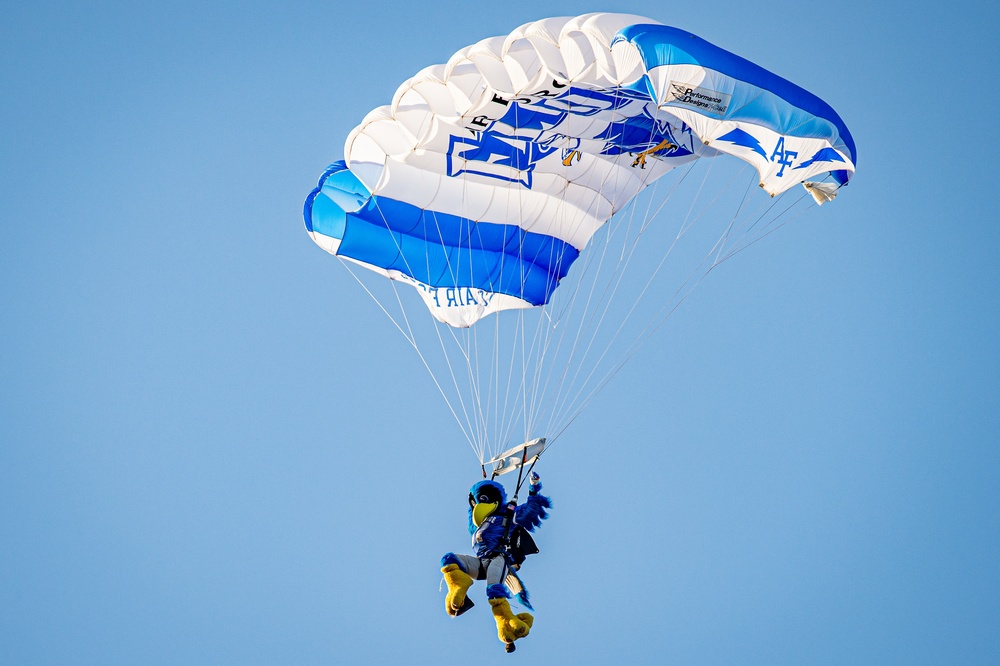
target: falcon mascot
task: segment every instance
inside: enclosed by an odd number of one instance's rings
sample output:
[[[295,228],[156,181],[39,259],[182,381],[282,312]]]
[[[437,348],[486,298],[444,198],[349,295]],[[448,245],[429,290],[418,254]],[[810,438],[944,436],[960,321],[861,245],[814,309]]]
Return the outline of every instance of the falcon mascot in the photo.
[[[475,555],[448,553],[441,559],[442,570],[448,589],[445,604],[446,612],[452,616],[461,615],[474,605],[466,593],[475,580],[486,580],[486,592],[497,625],[499,638],[510,652],[514,650],[514,641],[527,636],[533,622],[533,616],[527,612],[513,615],[508,600],[513,594],[523,606],[532,610],[527,593],[517,574],[526,556],[539,552],[528,532],[533,532],[548,515],[547,511],[551,506],[550,498],[540,494],[542,487],[538,474],[532,473],[529,480],[529,497],[523,504],[508,503],[503,485],[491,480],[481,481],[472,486],[469,496],[468,523]]]

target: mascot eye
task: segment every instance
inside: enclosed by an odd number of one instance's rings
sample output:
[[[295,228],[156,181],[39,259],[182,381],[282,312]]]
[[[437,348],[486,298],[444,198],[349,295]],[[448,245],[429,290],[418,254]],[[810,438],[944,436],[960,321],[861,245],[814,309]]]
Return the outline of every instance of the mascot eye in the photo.
[[[480,502],[487,502],[489,498],[486,494],[480,494],[478,498]]]
[[[474,497],[470,492],[468,499],[470,506],[475,506],[476,502]]]

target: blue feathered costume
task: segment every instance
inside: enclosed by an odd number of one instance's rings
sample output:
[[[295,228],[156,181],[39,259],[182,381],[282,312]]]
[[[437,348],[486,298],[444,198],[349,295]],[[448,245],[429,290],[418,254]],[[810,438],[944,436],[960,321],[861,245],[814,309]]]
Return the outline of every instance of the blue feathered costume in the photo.
[[[522,605],[531,610],[528,594],[516,573],[526,555],[537,552],[532,541],[523,531],[534,531],[548,515],[547,510],[552,506],[549,498],[539,493],[542,487],[538,474],[532,473],[530,477],[529,496],[526,502],[520,505],[508,504],[503,486],[491,480],[478,481],[471,489],[469,497],[468,526],[475,555],[448,553],[441,560],[443,574],[448,585],[445,607],[450,616],[458,616],[473,606],[465,594],[475,580],[485,580],[487,584],[486,592],[497,624],[499,637],[512,651],[514,641],[527,635],[534,619],[530,613],[512,614],[508,600],[513,593]],[[505,527],[505,518],[510,524]]]

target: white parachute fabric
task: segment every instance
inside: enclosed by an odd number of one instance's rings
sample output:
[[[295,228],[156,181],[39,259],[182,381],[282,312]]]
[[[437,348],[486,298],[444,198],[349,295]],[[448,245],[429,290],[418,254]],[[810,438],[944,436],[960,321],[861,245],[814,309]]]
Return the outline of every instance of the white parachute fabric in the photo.
[[[801,213],[804,194],[786,206],[750,196],[757,185],[773,197],[810,178],[825,176],[829,182],[806,184],[817,203],[829,202],[854,171],[855,147],[846,126],[826,103],[776,75],[685,32],[639,17],[609,13],[541,20],[462,49],[446,63],[424,69],[399,87],[390,104],[371,111],[345,141],[345,161],[331,165],[306,203],[306,227],[323,249],[368,270],[354,273],[416,349],[481,462],[514,439],[522,442],[546,433],[550,444],[712,267]],[[392,295],[364,278],[367,273],[391,278]],[[443,328],[407,308],[413,302],[429,310]],[[743,163],[753,166],[754,176],[744,189]],[[699,160],[725,154],[741,160]],[[396,283],[421,296],[395,292]]]

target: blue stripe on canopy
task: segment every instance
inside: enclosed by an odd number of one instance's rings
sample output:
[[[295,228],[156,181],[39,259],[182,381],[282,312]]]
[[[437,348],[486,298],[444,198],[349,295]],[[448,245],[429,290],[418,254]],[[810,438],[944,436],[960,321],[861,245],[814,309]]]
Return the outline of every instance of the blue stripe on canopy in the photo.
[[[463,217],[427,210],[390,198],[373,196],[356,212],[345,212],[329,198],[321,184],[306,202],[305,219],[307,228],[339,238],[341,242],[336,254],[388,270],[395,270],[431,287],[466,287],[518,297],[533,305],[547,303],[553,291],[579,255],[579,250],[564,241],[542,234],[525,231],[515,225],[471,221]],[[327,169],[327,177],[338,172],[334,169]],[[338,224],[330,224],[327,220],[336,217]]]
[[[338,254],[389,270],[396,270],[432,287],[469,287],[518,297],[534,305],[547,303],[553,291],[579,254],[578,250],[564,241],[541,234],[527,232],[514,225],[477,222],[458,216],[427,210],[393,199],[374,196],[360,211],[347,214],[347,224]]]

